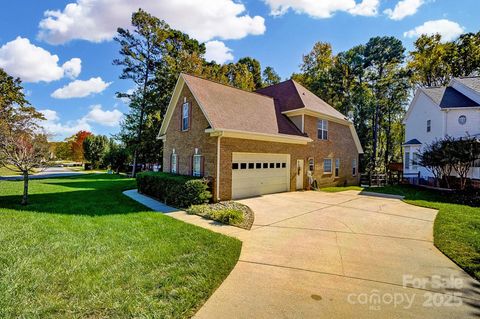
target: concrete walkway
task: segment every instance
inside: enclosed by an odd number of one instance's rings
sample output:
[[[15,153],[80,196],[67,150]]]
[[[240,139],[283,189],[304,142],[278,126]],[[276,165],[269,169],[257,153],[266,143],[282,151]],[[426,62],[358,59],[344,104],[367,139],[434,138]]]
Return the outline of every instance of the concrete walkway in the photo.
[[[190,215],[183,211],[166,205],[150,197],[141,194],[136,190],[128,190],[123,192],[123,194],[133,199],[154,211],[164,213],[164,214],[176,219],[226,235],[235,236],[249,231],[242,229],[232,226],[226,225],[210,220],[201,217],[196,215]]]
[[[275,194],[239,201],[252,208],[255,213],[255,222],[251,231],[237,235],[243,242],[242,251],[239,262],[229,276],[198,312],[195,318],[450,318],[467,318],[480,315],[480,284],[469,276],[433,246],[433,224],[437,211],[410,205],[396,199],[365,196],[353,191],[338,193],[302,192]]]

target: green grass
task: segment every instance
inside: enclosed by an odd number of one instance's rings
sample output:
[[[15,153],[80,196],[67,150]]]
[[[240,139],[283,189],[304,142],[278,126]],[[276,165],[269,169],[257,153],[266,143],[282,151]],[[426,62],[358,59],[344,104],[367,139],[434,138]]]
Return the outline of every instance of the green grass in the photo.
[[[21,172],[18,170],[13,166],[8,166],[11,168],[3,167],[5,166],[0,166],[0,176],[8,176],[21,175]],[[35,173],[35,170],[32,170],[31,173]]]
[[[365,191],[398,195],[404,196],[404,201],[410,204],[440,210],[434,223],[434,242],[435,246],[467,272],[478,280],[480,280],[480,208],[457,204],[449,202],[449,197],[432,190],[422,189],[404,185],[375,188],[366,188]]]
[[[362,189],[364,188],[357,186],[347,186],[343,187],[327,187],[319,189],[322,191],[329,192],[339,192],[351,190],[360,191],[364,190]]]
[[[135,180],[105,174],[68,178],[31,181],[31,204],[26,207],[19,206],[22,182],[0,181],[0,318],[190,318],[227,276],[238,260],[241,247],[240,241],[181,222],[159,213],[152,212],[122,194],[122,190],[135,188]]]

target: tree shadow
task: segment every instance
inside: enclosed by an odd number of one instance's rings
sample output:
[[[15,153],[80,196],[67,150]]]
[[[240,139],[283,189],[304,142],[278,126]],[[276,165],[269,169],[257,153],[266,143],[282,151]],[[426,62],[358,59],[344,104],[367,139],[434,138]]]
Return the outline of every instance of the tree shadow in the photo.
[[[97,178],[91,177],[76,177],[38,181],[36,185],[31,184],[31,193],[29,196],[29,204],[25,206],[20,205],[21,199],[21,191],[14,195],[0,196],[0,209],[3,208],[22,211],[68,215],[80,215],[95,216],[134,213],[151,210],[122,194],[124,190],[135,188],[135,182],[131,180],[122,178],[114,177],[110,178],[106,175]],[[6,183],[23,183],[21,182],[3,182]]]

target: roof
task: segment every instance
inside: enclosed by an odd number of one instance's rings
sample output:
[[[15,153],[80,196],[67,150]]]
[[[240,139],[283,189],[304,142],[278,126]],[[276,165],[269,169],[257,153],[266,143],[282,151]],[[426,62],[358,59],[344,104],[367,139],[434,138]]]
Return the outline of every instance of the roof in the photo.
[[[224,129],[265,134],[284,134],[300,136],[305,136],[285,115],[281,114],[280,105],[274,101],[271,97],[243,90],[191,75],[182,74],[184,80],[204,112],[213,129]]]
[[[442,108],[452,108],[471,107],[475,107],[480,105],[452,87],[448,87],[439,87],[421,88],[422,91],[428,96],[438,105]]]
[[[412,139],[403,144],[404,145],[421,145],[422,143],[417,139]]]
[[[475,91],[479,93],[480,93],[480,76],[472,76],[470,77],[465,77],[455,78],[455,80],[466,86]]]
[[[293,80],[289,80],[264,88],[258,90],[255,92],[265,95],[270,96],[277,100],[282,111],[283,112],[301,109],[309,110],[323,114],[342,120],[346,120],[345,116],[320,98],[295,81]]]

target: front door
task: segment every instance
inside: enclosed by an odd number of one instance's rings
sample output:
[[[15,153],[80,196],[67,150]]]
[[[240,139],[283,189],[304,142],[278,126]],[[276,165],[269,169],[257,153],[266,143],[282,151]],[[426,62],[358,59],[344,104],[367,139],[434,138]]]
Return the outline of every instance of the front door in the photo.
[[[302,159],[298,159],[297,162],[297,167],[296,174],[297,172],[296,179],[296,189],[299,190],[303,190],[304,188],[304,160]]]

